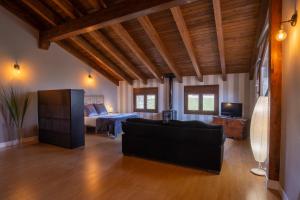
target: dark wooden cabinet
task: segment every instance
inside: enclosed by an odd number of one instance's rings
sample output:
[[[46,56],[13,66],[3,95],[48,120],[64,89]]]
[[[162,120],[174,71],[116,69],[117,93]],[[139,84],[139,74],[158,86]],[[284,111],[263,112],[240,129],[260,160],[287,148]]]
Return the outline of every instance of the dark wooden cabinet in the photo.
[[[83,146],[85,142],[84,133],[84,90],[75,90],[67,89],[65,90],[58,90],[38,91],[38,111],[39,133],[39,142],[47,143],[67,148],[74,148],[78,147]]]
[[[246,138],[247,134],[247,119],[243,118],[236,118],[217,116],[215,116],[214,115],[212,124],[223,125],[224,131],[224,133],[227,137],[235,139],[242,139]]]

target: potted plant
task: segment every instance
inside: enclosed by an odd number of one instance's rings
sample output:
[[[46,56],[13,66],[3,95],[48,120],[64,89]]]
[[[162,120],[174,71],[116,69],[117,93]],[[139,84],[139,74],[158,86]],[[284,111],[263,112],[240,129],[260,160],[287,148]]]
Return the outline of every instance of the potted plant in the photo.
[[[23,132],[23,125],[26,113],[28,109],[30,100],[30,96],[27,92],[27,94],[22,94],[15,89],[16,88],[11,87],[11,88],[7,90],[3,88],[1,90],[0,95],[0,99],[1,103],[3,106],[7,111],[14,127],[17,132],[18,139],[20,144],[22,144]]]

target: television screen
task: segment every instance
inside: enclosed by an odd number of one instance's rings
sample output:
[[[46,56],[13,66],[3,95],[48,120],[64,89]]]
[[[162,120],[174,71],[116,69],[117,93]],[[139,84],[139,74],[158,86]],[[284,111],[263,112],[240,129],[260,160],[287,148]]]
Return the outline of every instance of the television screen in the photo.
[[[225,116],[236,117],[242,117],[242,112],[243,106],[242,108],[242,103],[234,103],[224,102],[222,103],[221,104],[221,115]]]

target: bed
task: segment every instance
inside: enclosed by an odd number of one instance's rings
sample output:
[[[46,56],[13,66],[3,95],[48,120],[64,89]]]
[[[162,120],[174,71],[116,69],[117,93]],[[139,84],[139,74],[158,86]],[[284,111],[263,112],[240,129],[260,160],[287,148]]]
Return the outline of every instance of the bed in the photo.
[[[115,137],[116,137],[122,133],[122,123],[120,122],[124,121],[129,118],[138,118],[139,116],[135,113],[106,113],[104,114],[99,114],[91,116],[85,116],[85,126],[88,127],[94,127],[97,133],[98,132],[107,132],[110,136]],[[84,102],[85,106],[91,105],[95,105],[104,104],[104,96],[102,95],[88,95],[90,96],[85,96]]]

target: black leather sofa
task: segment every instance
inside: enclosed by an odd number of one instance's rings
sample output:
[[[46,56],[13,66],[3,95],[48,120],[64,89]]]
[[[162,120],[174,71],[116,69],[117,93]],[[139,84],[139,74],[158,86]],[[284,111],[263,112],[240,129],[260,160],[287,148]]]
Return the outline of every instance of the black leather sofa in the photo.
[[[151,120],[136,118],[130,119],[123,122],[122,126],[124,134],[122,136],[122,151],[124,155],[129,155],[175,163],[177,164],[199,168],[218,173],[220,173],[222,167],[224,146],[225,137],[223,133],[223,127],[218,125],[211,125],[198,121],[169,121],[167,124],[160,120]]]

